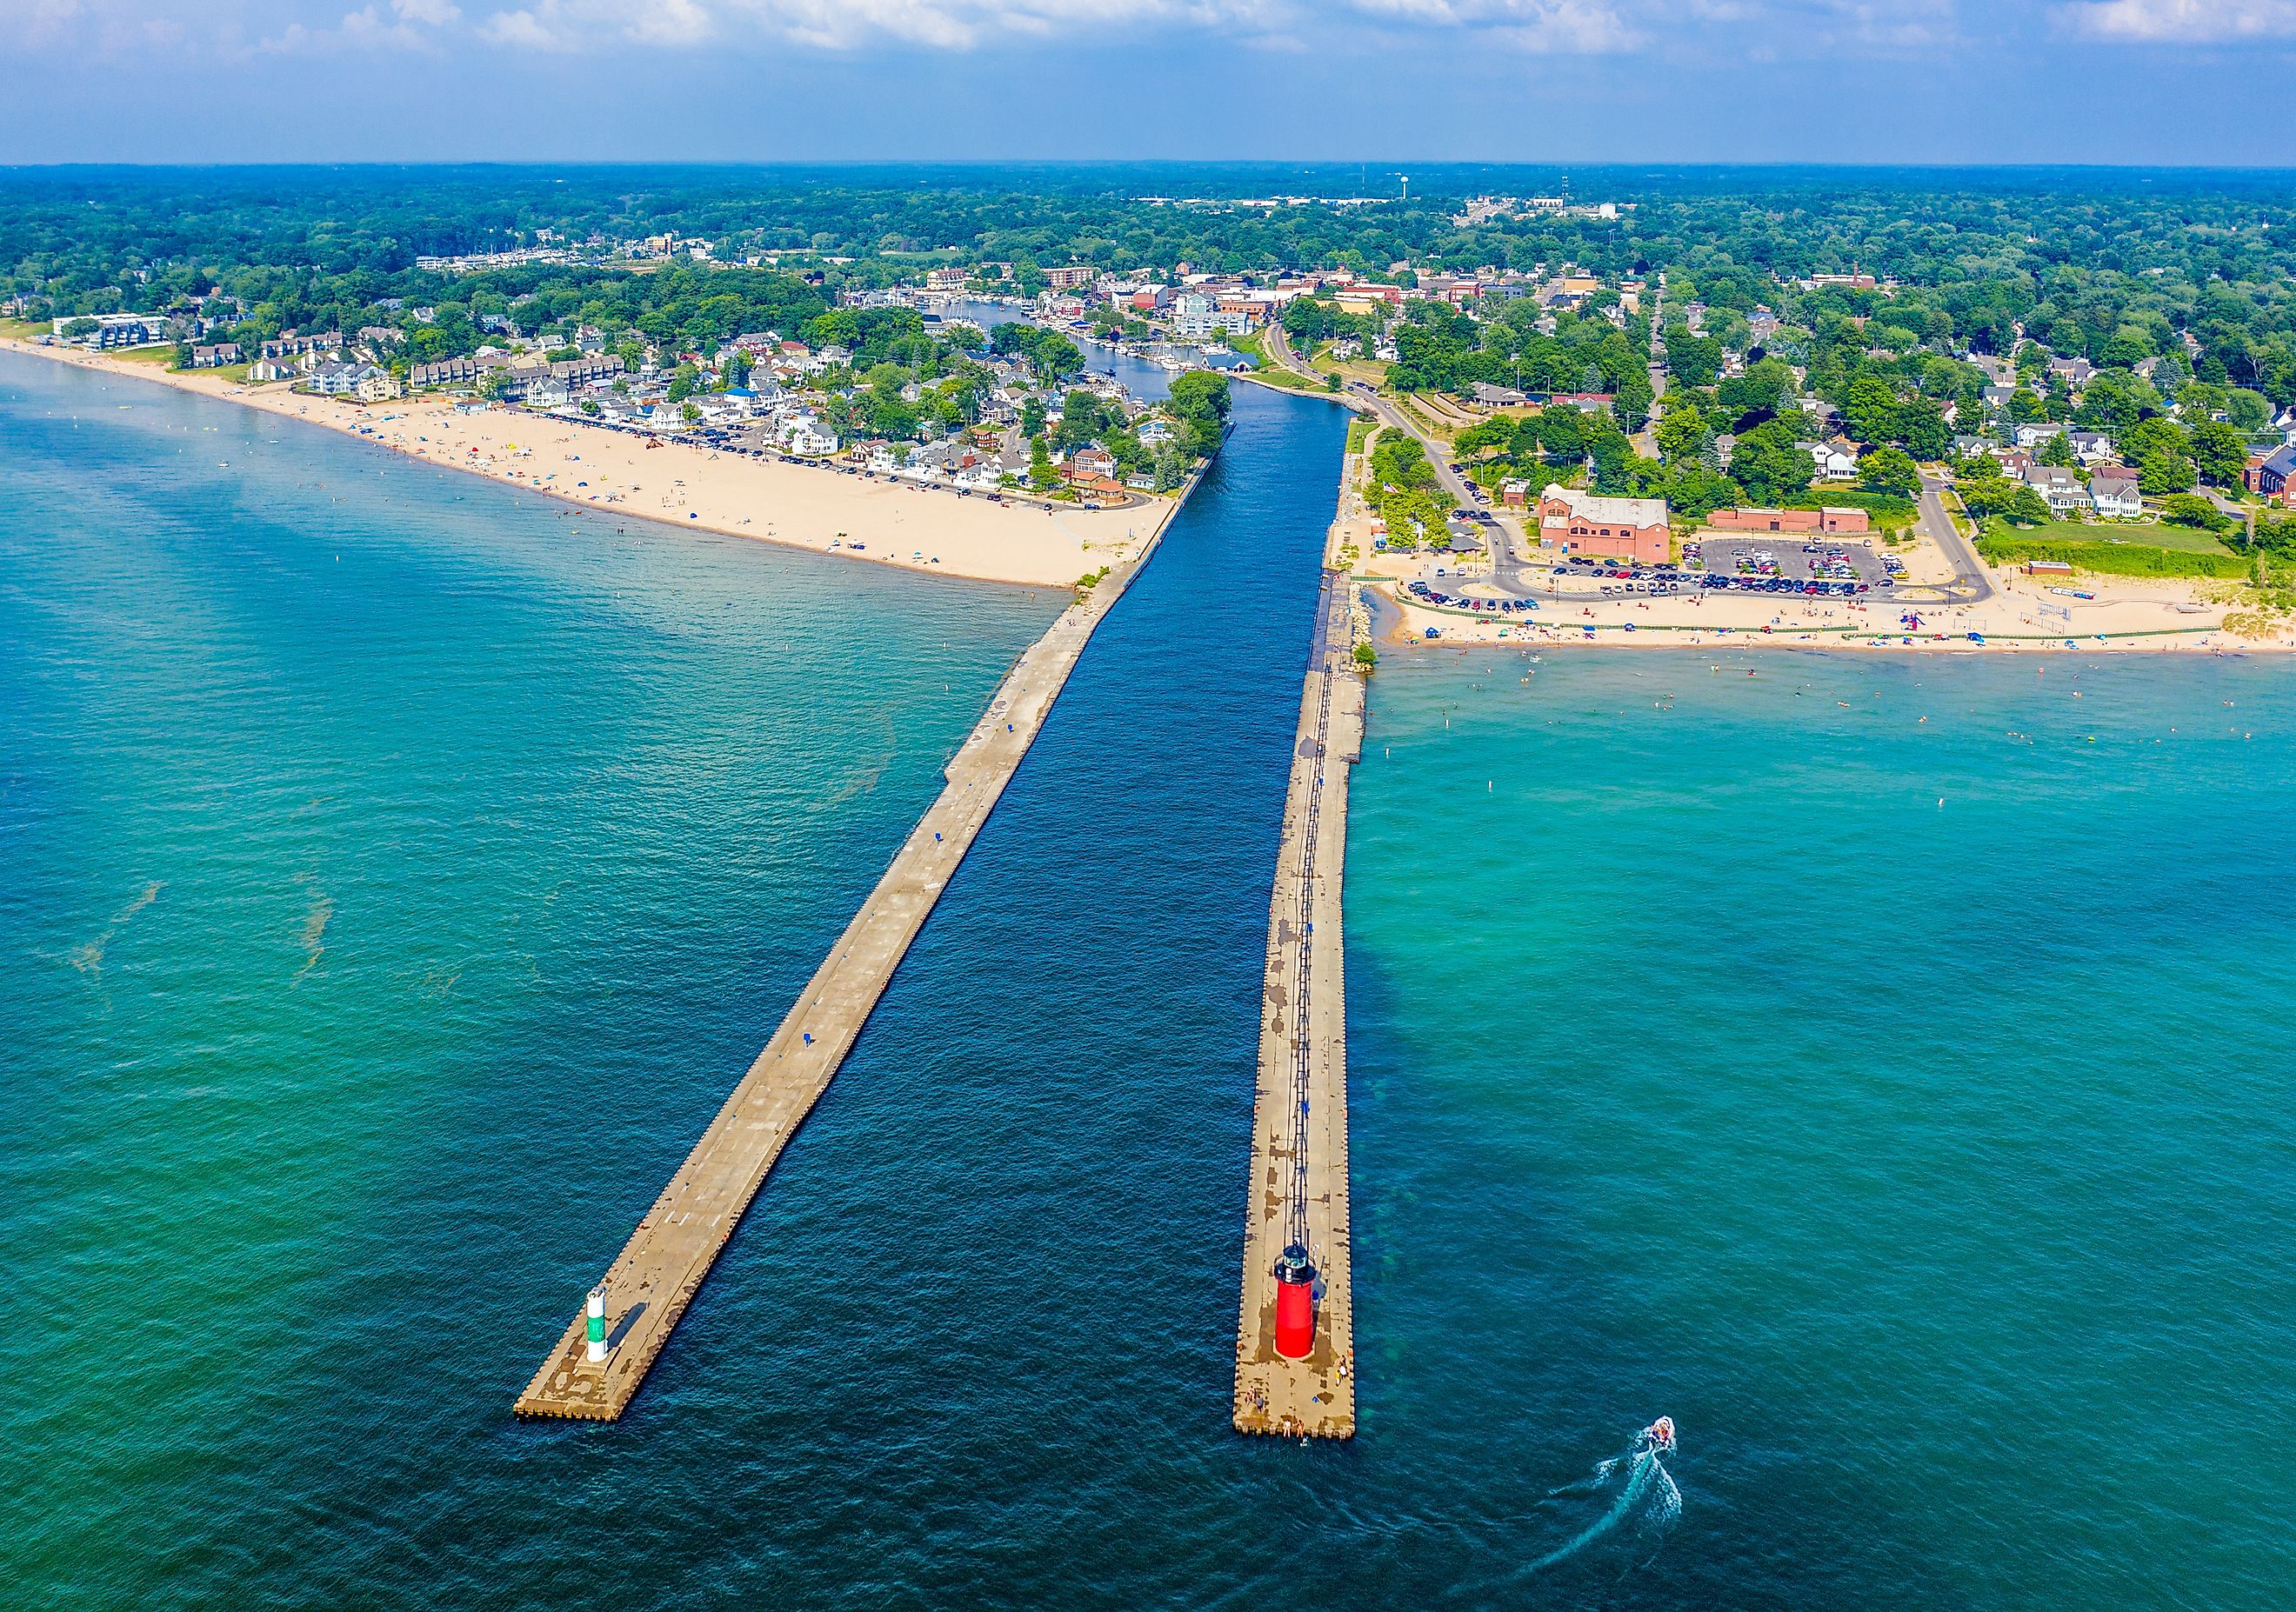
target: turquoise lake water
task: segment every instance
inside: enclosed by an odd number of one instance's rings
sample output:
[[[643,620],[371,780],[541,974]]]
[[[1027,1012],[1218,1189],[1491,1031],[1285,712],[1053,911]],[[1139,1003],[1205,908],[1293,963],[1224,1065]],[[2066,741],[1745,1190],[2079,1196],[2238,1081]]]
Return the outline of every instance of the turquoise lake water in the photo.
[[[2289,671],[2261,661],[1420,652],[1382,664],[1350,837],[1349,928],[1361,1437],[1345,1447],[1240,1441],[1226,1426],[1266,898],[1342,414],[1244,388],[1229,448],[1100,636],[834,1086],[789,1152],[623,1423],[521,1426],[507,1405],[899,841],[996,677],[1060,601],[589,517],[209,401],[4,359],[0,392],[0,1247],[11,1299],[0,1469],[0,1603],[90,1608],[698,1606],[2279,1607],[2296,1580],[2284,1495],[2296,1018]],[[1597,1518],[1606,1495],[1557,1494],[1661,1412],[1681,1425],[1672,1532],[1623,1526],[1544,1572],[1529,1565]]]

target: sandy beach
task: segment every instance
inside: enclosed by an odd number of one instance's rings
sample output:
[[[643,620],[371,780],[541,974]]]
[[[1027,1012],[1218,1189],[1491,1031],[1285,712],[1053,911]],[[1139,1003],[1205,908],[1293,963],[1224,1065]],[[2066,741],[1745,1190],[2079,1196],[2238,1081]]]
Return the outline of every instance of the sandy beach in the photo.
[[[463,413],[450,400],[412,397],[373,405],[295,394],[285,382],[253,387],[201,372],[173,372],[153,364],[0,338],[0,347],[41,358],[194,392],[359,437],[392,451],[587,507],[931,572],[1021,585],[1073,585],[1082,575],[1134,558],[1178,506],[1170,497],[1112,511],[992,503],[984,496],[838,472],[824,466],[754,460],[682,443],[664,443],[567,419],[496,407]]]
[[[2296,649],[2296,626],[2284,624],[2269,637],[2248,638],[2224,629],[2225,605],[2202,601],[2172,585],[2137,579],[2081,577],[2079,591],[2095,593],[2093,601],[2053,595],[2032,579],[1995,569],[1996,598],[1976,604],[1808,602],[1777,596],[1680,594],[1655,598],[1541,598],[1538,611],[1497,618],[1406,601],[1390,585],[1380,588],[1398,616],[1388,642],[1422,643],[1431,626],[1444,643],[1570,643],[1647,648],[1775,645],[1894,651],[1941,648],[1987,653],[2051,653],[2073,646],[2086,652],[2286,652]],[[1918,627],[1900,622],[1909,611],[1920,618]],[[2043,616],[2045,604],[2065,614]]]

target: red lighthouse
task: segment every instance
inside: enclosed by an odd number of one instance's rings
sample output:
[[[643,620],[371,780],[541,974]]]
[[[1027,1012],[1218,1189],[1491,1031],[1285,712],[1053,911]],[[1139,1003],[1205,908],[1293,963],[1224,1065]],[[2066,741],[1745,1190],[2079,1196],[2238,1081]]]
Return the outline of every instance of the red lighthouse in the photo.
[[[1274,1350],[1279,1356],[1295,1360],[1305,1360],[1312,1351],[1315,1331],[1314,1288],[1317,1272],[1304,1245],[1297,1240],[1287,1246],[1273,1267],[1277,1284]]]

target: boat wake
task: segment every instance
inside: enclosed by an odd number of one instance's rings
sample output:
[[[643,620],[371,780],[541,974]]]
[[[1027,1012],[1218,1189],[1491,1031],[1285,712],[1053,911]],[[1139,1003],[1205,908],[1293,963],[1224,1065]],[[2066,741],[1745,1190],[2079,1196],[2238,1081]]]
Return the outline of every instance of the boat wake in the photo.
[[[1660,1459],[1676,1449],[1672,1419],[1663,1417],[1637,1434],[1629,1450],[1599,1463],[1589,1477],[1549,1491],[1549,1498],[1607,1492],[1616,1484],[1620,1493],[1609,1510],[1564,1544],[1528,1565],[1527,1572],[1537,1573],[1560,1564],[1629,1521],[1661,1533],[1677,1520],[1681,1511],[1681,1493]]]

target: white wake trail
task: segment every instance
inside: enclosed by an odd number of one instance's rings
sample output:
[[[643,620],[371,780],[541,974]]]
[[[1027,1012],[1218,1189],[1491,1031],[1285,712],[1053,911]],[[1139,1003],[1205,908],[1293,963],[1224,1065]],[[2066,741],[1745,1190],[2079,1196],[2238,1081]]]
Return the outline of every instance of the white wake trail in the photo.
[[[1682,1507],[1680,1492],[1660,1457],[1674,1448],[1670,1421],[1663,1421],[1638,1435],[1635,1445],[1627,1453],[1600,1462],[1589,1477],[1550,1490],[1550,1496],[1596,1492],[1607,1487],[1613,1475],[1623,1466],[1628,1477],[1617,1500],[1605,1513],[1567,1542],[1529,1564],[1526,1572],[1539,1573],[1572,1557],[1630,1519],[1640,1519],[1662,1531],[1678,1518]]]

